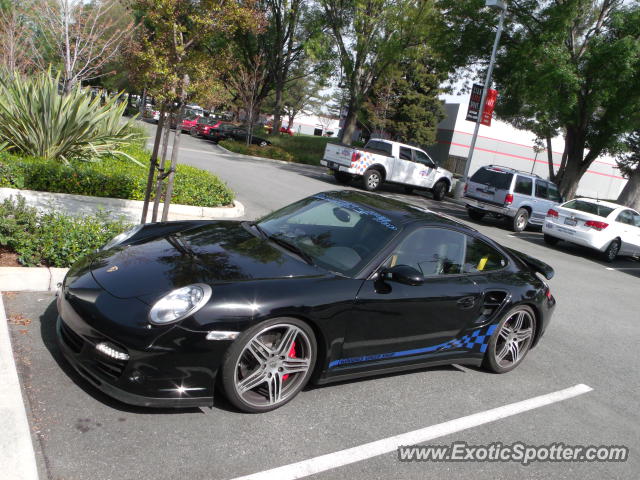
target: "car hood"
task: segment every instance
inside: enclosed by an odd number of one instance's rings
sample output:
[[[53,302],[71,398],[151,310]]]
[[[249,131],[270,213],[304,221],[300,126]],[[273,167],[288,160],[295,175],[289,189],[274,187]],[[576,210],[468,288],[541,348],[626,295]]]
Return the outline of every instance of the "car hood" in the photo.
[[[239,222],[219,221],[183,231],[177,235],[163,235],[125,246],[115,247],[96,255],[91,264],[91,271],[96,282],[111,294],[120,298],[161,295],[176,288],[195,283],[210,284],[268,279],[309,277],[325,275],[325,271],[302,261],[274,246],[268,241],[254,235]]]

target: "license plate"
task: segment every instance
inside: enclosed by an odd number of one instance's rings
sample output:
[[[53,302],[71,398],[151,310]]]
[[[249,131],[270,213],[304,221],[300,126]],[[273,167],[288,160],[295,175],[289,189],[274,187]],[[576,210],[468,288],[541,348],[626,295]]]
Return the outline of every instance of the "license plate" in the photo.
[[[576,226],[577,224],[577,220],[573,218],[565,218],[564,224],[571,226]]]

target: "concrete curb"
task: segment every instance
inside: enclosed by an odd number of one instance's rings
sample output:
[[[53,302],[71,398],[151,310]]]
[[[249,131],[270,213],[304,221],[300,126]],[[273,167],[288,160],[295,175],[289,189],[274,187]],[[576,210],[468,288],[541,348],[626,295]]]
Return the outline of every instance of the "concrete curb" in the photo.
[[[140,219],[144,201],[68,194],[6,188],[0,188],[0,201],[10,197],[20,195],[24,197],[28,204],[37,208],[41,211],[53,210],[76,216],[94,214],[100,211],[105,211],[115,217],[124,216],[127,220],[138,223]],[[245,212],[244,206],[236,200],[233,207],[217,207],[219,208],[171,204],[169,214],[169,220],[212,219],[235,218],[243,216]]]
[[[0,296],[0,386],[0,433],[0,471],[4,479],[21,480],[38,480],[38,474],[28,420],[22,396],[21,389],[12,350],[7,320],[1,294]]]
[[[59,282],[61,283],[69,269],[68,268],[40,267],[0,267],[0,292],[7,291],[30,291],[34,292],[55,291]]]

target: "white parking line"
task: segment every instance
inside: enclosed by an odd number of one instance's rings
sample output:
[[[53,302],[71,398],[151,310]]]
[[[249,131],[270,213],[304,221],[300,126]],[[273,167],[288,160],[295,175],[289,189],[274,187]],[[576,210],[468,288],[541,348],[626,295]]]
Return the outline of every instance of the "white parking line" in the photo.
[[[0,433],[0,472],[5,472],[1,478],[8,480],[37,480],[38,476],[34,453],[31,439],[29,426],[21,393],[19,381],[11,347],[7,322],[1,295],[0,296],[0,386]]]
[[[417,430],[328,454],[269,470],[235,478],[234,480],[293,480],[357,462],[394,451],[398,446],[419,444],[437,438],[502,419],[531,410],[565,400],[592,391],[591,387],[583,384],[579,384],[572,387],[518,402],[499,407]]]

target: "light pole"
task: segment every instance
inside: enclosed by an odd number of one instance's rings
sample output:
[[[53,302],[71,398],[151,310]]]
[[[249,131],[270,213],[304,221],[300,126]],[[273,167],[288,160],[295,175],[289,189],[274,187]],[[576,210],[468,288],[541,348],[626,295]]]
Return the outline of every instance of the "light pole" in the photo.
[[[463,184],[466,184],[478,134],[482,119],[487,93],[490,86],[491,80],[497,49],[501,35],[505,16],[507,9],[506,3],[501,0],[485,0],[485,6],[501,10],[498,27],[495,38],[490,61],[483,88],[479,109],[472,139],[469,149],[468,157],[465,166]]]

